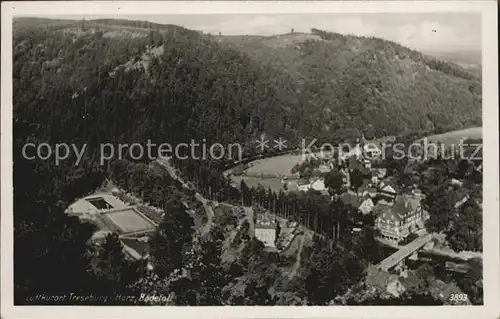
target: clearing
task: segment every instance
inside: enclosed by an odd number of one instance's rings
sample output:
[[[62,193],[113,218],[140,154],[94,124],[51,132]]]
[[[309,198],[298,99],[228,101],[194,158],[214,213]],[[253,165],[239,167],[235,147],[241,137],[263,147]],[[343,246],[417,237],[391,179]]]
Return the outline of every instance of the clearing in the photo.
[[[440,142],[448,146],[453,145],[459,145],[461,140],[469,139],[482,139],[482,127],[474,127],[466,129],[453,131],[435,135],[429,136],[427,138],[429,142]],[[419,143],[420,139],[415,142]]]

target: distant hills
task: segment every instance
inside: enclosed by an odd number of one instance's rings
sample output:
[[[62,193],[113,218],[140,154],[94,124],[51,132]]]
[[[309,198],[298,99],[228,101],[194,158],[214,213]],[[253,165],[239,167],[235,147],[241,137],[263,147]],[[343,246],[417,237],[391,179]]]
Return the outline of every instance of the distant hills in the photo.
[[[292,79],[301,95],[304,107],[303,120],[309,121],[314,132],[344,132],[354,128],[360,131],[371,125],[377,135],[400,134],[406,131],[436,131],[443,132],[458,127],[466,127],[480,123],[481,119],[480,75],[455,63],[441,61],[435,58],[382,39],[340,35],[313,29],[311,34],[287,34],[270,37],[244,36],[218,37],[219,41],[231,47],[247,54],[260,63],[281,71]],[[461,112],[463,116],[455,116]]]
[[[431,55],[436,57],[459,65],[467,69],[467,68],[476,67],[480,68],[482,64],[482,60],[481,51],[463,50],[454,52],[448,51],[429,51],[424,53]]]
[[[454,63],[462,67],[475,75],[480,78],[482,74],[482,55],[481,51],[470,51],[463,50],[459,51],[452,52],[448,51],[430,51],[425,53],[429,55],[440,59]]]
[[[338,141],[351,138],[363,132],[370,132],[376,136],[415,133],[429,134],[481,125],[481,76],[455,63],[446,62],[382,39],[348,36],[313,29],[310,33],[295,33],[269,37],[255,36],[220,36],[204,34],[177,26],[125,20],[102,20],[80,21],[24,18],[14,20],[14,108],[43,108],[44,103],[33,104],[33,96],[43,100],[43,94],[60,95],[74,104],[84,103],[82,96],[87,96],[86,112],[92,117],[100,119],[99,129],[114,128],[109,134],[115,139],[129,135],[142,140],[154,135],[157,139],[199,137],[237,141],[249,140],[264,131],[274,136],[283,136],[289,139],[312,137],[327,141]],[[74,119],[75,123],[64,128],[70,130],[65,136],[77,136],[72,131],[81,126],[74,114],[68,114],[67,103],[52,103],[48,121],[57,114]],[[128,114],[126,130],[113,122],[122,117],[117,113]]]

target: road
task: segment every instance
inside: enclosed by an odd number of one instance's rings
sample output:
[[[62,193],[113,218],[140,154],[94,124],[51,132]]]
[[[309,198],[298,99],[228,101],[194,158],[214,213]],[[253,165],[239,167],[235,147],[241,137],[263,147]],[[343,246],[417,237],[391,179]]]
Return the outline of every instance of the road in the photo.
[[[213,224],[214,212],[207,199],[202,196],[199,192],[196,192],[194,196],[203,206],[207,217],[207,223],[202,227],[201,232],[202,236],[206,235],[210,230]],[[179,175],[167,159],[157,159],[157,163],[164,167],[172,178],[178,181],[184,188],[188,190],[193,190]]]

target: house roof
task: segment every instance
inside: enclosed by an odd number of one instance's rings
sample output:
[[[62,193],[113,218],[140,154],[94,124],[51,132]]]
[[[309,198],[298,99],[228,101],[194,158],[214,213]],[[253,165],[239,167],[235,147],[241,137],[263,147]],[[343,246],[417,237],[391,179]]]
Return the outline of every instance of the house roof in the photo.
[[[255,225],[255,229],[263,230],[264,229],[275,230],[276,226],[275,227],[274,223],[258,222]]]
[[[380,290],[385,291],[388,284],[393,281],[397,278],[397,275],[392,275],[388,272],[381,270],[374,266],[370,266],[366,271],[367,274],[365,278],[365,283],[370,286],[374,287]]]
[[[368,193],[373,194],[377,193],[377,189],[374,187],[368,187],[363,190]]]
[[[369,175],[371,174],[371,170],[369,168],[362,166],[364,167],[360,167],[359,169],[361,173],[365,176]]]
[[[390,209],[381,213],[378,217],[379,218],[382,220],[389,221],[401,221],[401,216],[391,209]]]
[[[384,203],[380,201],[378,201],[376,205],[373,208],[373,213],[377,215],[381,215],[383,213],[387,211],[390,211],[391,206],[386,203]]]
[[[276,227],[276,225],[274,221],[266,214],[264,215],[257,215],[257,218],[255,224],[255,228],[262,229],[275,229]]]
[[[378,217],[384,220],[400,221],[400,220],[413,211],[412,207],[408,202],[401,198],[400,198],[391,206],[387,206],[379,203],[374,207],[374,211],[380,212]],[[383,205],[378,208],[376,207],[379,205]],[[382,206],[386,206],[385,208]]]
[[[319,166],[318,170],[321,172],[326,173],[324,172],[328,172],[332,169],[327,165],[323,164]]]
[[[340,196],[340,199],[344,204],[354,206],[352,207],[358,208],[360,208],[359,207],[365,199],[364,197],[354,195],[354,194],[349,193],[345,193]]]
[[[388,186],[389,186],[396,192],[398,192],[399,189],[395,181],[391,179],[387,179],[383,181],[382,181],[379,186],[379,189],[382,190]]]
[[[400,216],[403,216],[411,212],[412,212],[412,208],[409,203],[409,202],[400,197],[399,197],[391,208],[394,212]]]
[[[324,183],[324,178],[320,177],[318,177],[316,178],[311,180],[310,183],[312,184],[320,182],[318,183]]]
[[[418,209],[421,205],[420,206],[420,201],[417,197],[405,194],[400,197],[406,202],[408,203],[411,209],[412,210],[414,211]]]

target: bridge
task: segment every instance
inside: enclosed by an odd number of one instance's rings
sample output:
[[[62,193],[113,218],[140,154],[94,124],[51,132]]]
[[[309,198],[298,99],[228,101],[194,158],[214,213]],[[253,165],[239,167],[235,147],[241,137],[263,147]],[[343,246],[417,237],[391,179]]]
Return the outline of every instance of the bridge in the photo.
[[[382,270],[387,271],[397,265],[402,263],[405,259],[409,257],[411,258],[416,252],[433,239],[433,234],[429,234],[418,238],[413,241],[385,259],[378,264],[377,267]]]

